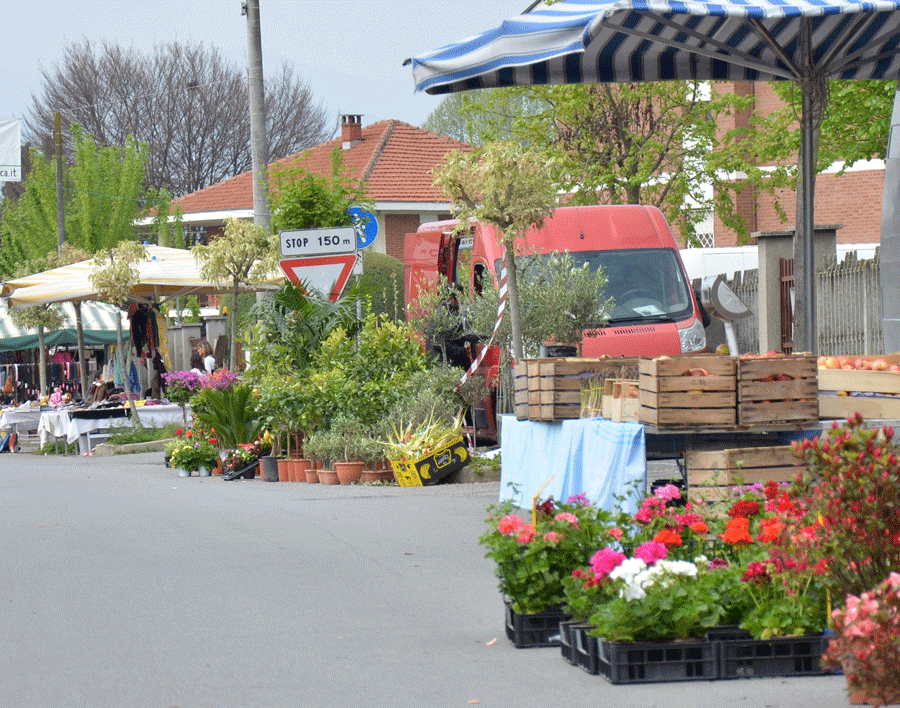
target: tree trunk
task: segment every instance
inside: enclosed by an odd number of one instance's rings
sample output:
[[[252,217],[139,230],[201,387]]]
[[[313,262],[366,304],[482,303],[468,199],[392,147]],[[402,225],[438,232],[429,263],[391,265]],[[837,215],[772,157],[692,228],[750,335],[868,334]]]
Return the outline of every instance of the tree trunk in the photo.
[[[507,248],[507,290],[513,351],[513,356],[518,364],[524,357],[523,341],[521,325],[519,295],[517,280],[517,270],[514,251],[511,246]]]
[[[122,373],[123,377],[123,384],[129,409],[130,410],[135,427],[139,428],[143,427],[140,421],[128,378],[128,372],[126,368],[126,360],[124,354],[124,349],[121,323],[121,319],[117,316],[117,340],[118,348],[117,355]]]
[[[230,319],[230,331],[231,340],[229,349],[230,353],[230,365],[229,367],[231,371],[236,371],[237,348],[236,331],[237,304],[238,298],[238,292],[239,284],[235,281],[232,293]]]
[[[73,301],[73,305],[75,312],[79,364],[80,370],[80,381],[82,400],[85,401],[89,390],[88,385],[89,380],[85,357],[85,353],[83,321],[81,305],[81,301]]]
[[[39,398],[47,395],[47,355],[45,341],[45,335],[44,326],[38,326],[39,350]]]

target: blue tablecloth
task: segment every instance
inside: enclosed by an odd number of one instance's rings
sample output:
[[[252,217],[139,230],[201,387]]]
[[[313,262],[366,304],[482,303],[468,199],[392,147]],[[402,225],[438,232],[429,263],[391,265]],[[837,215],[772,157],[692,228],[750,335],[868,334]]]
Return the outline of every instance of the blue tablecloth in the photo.
[[[501,428],[501,470],[500,501],[510,499],[521,508],[530,509],[533,498],[549,479],[553,478],[541,494],[542,500],[551,497],[564,502],[571,494],[584,493],[595,506],[612,511],[618,506],[631,513],[635,512],[646,488],[646,451],[643,425],[635,422],[618,423],[596,418],[577,419],[553,422],[520,421],[513,416],[503,416]],[[626,504],[618,505],[615,496],[635,490],[635,482],[641,497],[631,494]]]

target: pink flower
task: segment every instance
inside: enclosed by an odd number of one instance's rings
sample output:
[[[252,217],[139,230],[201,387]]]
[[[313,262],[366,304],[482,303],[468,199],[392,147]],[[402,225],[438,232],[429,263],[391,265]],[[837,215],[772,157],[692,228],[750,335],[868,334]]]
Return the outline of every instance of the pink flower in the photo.
[[[616,527],[607,531],[607,534],[617,540],[621,539],[623,535],[623,531],[620,528]]]
[[[559,543],[563,538],[562,534],[552,531],[550,531],[543,536],[543,540],[548,542]]]
[[[634,552],[634,556],[642,560],[650,566],[658,560],[666,558],[668,552],[666,546],[661,543],[653,541],[648,541],[637,547]]]
[[[624,561],[626,556],[622,553],[607,547],[596,552],[590,560],[591,569],[597,574],[604,576]]]
[[[657,498],[667,500],[667,501],[680,499],[681,493],[677,486],[670,484],[654,489],[654,494]]]
[[[531,542],[535,535],[535,530],[532,524],[525,524],[521,529],[517,537],[517,542],[523,545]]]
[[[511,514],[502,518],[498,525],[498,531],[503,535],[514,535],[521,531],[525,523],[518,516]]]
[[[556,520],[565,521],[571,524],[577,528],[579,524],[577,518],[574,514],[567,512],[560,512],[554,517]]]

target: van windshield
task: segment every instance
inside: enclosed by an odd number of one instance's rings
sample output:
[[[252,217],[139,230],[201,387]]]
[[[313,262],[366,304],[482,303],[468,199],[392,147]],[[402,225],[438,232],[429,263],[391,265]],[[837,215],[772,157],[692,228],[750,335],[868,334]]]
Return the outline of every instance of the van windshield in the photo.
[[[614,302],[609,318],[608,324],[642,321],[681,321],[693,316],[693,304],[685,274],[677,257],[677,252],[671,249],[630,249],[626,250],[604,250],[569,252],[578,267],[586,262],[592,270],[602,267],[608,281],[602,299],[612,298]],[[500,265],[499,260],[495,266],[499,273]]]

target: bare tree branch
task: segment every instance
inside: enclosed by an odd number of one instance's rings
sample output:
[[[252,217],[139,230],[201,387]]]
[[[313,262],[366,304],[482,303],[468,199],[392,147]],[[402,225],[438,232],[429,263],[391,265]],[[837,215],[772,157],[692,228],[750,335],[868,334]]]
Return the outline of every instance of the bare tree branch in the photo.
[[[99,146],[123,145],[129,134],[149,146],[148,187],[168,188],[176,197],[200,189],[252,168],[246,69],[223,58],[218,49],[199,43],[183,44],[176,42],[157,45],[149,55],[105,41],[98,45],[85,38],[66,47],[62,60],[50,69],[42,69],[41,92],[32,95],[32,106],[25,120],[25,138],[49,154],[53,152],[54,113],[59,110],[64,125],[78,123],[93,136]],[[308,84],[286,64],[266,82],[267,134],[271,160],[281,158],[329,138],[330,122],[324,107],[315,101]],[[71,139],[64,133],[64,151],[71,158]]]

